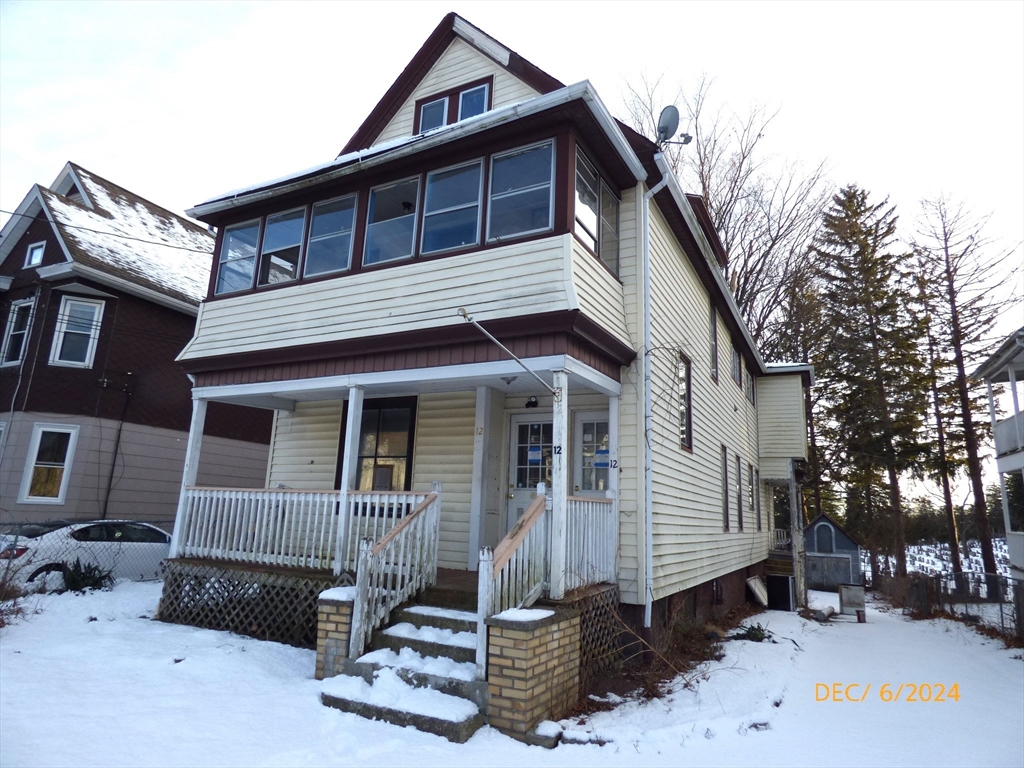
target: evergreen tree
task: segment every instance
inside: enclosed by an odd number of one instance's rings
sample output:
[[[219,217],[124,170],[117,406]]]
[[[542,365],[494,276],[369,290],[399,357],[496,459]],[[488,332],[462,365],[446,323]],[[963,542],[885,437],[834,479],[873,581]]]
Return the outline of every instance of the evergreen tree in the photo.
[[[919,344],[923,334],[919,322],[908,309],[913,299],[911,291],[912,254],[893,249],[897,218],[889,203],[870,204],[867,192],[850,184],[834,196],[812,248],[823,301],[824,318],[834,334],[829,363],[832,393],[823,413],[834,429],[841,464],[868,478],[874,469],[883,472],[887,481],[887,510],[892,532],[883,548],[895,554],[899,576],[907,574],[900,477],[909,470],[918,470],[923,449],[920,438],[928,392],[926,368]],[[880,530],[877,519],[873,528]]]

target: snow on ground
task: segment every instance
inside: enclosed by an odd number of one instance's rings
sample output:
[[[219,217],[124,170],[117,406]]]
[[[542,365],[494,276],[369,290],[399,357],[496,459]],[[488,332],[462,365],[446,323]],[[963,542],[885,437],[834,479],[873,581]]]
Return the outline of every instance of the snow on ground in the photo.
[[[770,611],[751,618],[772,632],[777,643],[725,642],[725,658],[711,666],[693,691],[678,686],[664,698],[646,702],[624,702],[612,711],[545,727],[579,741],[598,739],[606,743],[564,744],[552,751],[526,746],[485,727],[465,745],[326,708],[319,703],[321,684],[313,679],[314,652],[232,635],[151,621],[160,593],[160,584],[121,583],[110,592],[43,596],[29,606],[36,610],[0,632],[0,766],[119,766],[538,765],[578,766],[631,765],[1024,765],[1024,663],[1020,655],[958,623],[942,620],[914,622],[869,601],[866,625],[844,616],[825,626],[789,614]],[[879,692],[884,684],[959,684],[959,702],[881,702]],[[865,702],[816,702],[816,691],[835,683],[859,685],[858,696],[871,684]],[[835,601],[836,595],[811,593],[816,608]]]

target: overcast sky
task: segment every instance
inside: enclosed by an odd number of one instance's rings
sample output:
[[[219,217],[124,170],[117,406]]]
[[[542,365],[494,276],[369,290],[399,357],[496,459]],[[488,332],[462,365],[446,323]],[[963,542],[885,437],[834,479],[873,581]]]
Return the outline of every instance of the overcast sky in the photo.
[[[715,79],[714,95],[740,115],[757,102],[780,110],[763,143],[777,157],[810,165],[826,159],[833,183],[854,183],[895,203],[907,235],[920,199],[944,193],[991,217],[988,233],[1009,248],[1024,241],[1024,3],[552,2],[209,3],[0,2],[0,211],[13,211],[36,181],[48,186],[68,159],[177,213],[225,191],[300,170],[333,158],[446,12],[454,10],[565,84],[589,78],[613,113],[623,118],[622,96],[626,82],[637,83],[643,73],[689,87],[704,73]],[[1024,323],[1024,311],[1019,304],[1000,323],[1005,332]]]

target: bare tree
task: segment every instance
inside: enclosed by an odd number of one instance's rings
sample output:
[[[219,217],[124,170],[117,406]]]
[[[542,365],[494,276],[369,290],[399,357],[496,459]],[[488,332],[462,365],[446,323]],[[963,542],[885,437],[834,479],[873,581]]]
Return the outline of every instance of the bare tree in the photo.
[[[806,172],[796,163],[780,163],[763,152],[763,141],[776,114],[757,104],[743,117],[712,106],[712,82],[705,75],[688,95],[678,86],[668,99],[661,79],[642,78],[638,86],[627,84],[626,105],[630,123],[638,132],[655,139],[661,106],[680,101],[693,139],[691,145],[665,144],[662,150],[683,187],[702,196],[729,257],[725,274],[752,334],[769,358],[777,355],[772,318],[776,315],[794,278],[806,258],[807,249],[833,190],[824,177],[824,162]]]

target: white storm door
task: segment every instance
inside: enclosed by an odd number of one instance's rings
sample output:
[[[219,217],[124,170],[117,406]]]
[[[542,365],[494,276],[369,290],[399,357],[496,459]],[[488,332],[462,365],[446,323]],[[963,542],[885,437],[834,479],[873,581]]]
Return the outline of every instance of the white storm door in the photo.
[[[551,414],[519,414],[511,416],[507,508],[505,531],[507,533],[526,510],[536,494],[536,487],[539,482],[545,482],[551,488],[553,427]]]
[[[609,416],[607,411],[592,411],[590,412],[578,412],[574,415],[573,434],[574,432],[572,461],[573,471],[573,490],[571,495],[605,499],[610,488],[609,477],[611,460],[610,455],[610,441]]]

